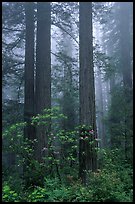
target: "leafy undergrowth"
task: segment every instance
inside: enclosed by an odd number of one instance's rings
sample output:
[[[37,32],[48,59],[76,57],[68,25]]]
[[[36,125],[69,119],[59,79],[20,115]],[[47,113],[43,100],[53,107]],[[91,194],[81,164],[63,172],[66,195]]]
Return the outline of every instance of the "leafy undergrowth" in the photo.
[[[114,167],[109,169],[104,168],[101,170],[99,170],[95,173],[91,172],[89,175],[89,183],[87,186],[83,186],[78,180],[74,181],[74,179],[69,177],[71,184],[68,179],[68,181],[61,184],[57,178],[44,178],[44,182],[43,187],[37,186],[33,186],[28,188],[24,187],[21,181],[16,180],[16,185],[15,182],[15,178],[10,177],[9,181],[4,181],[3,188],[3,201],[6,202],[131,202],[133,201],[132,194],[133,194],[132,189],[132,175],[131,168],[125,167],[127,168],[122,168],[118,171]],[[18,181],[20,183],[20,187],[19,185]]]
[[[98,161],[100,168],[95,172],[88,172],[88,181],[86,186],[82,185],[77,177],[78,173],[78,169],[71,168],[72,171],[69,171],[69,166],[65,166],[63,170],[64,171],[60,171],[61,180],[55,173],[54,175],[46,176],[40,182],[36,182],[41,176],[41,169],[38,164],[37,167],[33,172],[33,176],[30,177],[33,179],[33,184],[26,186],[26,185],[20,175],[14,172],[13,169],[8,172],[4,171],[3,184],[2,198],[3,202],[133,202],[133,171],[132,164],[125,160],[124,155],[120,149],[111,150],[103,149],[99,151],[99,157]],[[68,174],[66,173],[67,169],[68,167]]]
[[[130,154],[126,158],[123,148],[115,149],[104,149],[96,148],[98,155],[98,163],[99,169],[95,172],[89,172],[87,178],[87,185],[83,186],[77,177],[78,173],[78,158],[77,153],[78,149],[77,136],[77,131],[67,131],[59,130],[59,126],[55,125],[57,127],[52,135],[54,140],[50,137],[49,144],[49,156],[42,163],[35,161],[31,143],[35,145],[37,141],[24,140],[22,133],[26,124],[21,123],[13,125],[4,132],[3,137],[6,138],[5,151],[14,152],[17,156],[15,165],[9,169],[3,166],[3,185],[2,198],[3,202],[110,202],[133,202],[133,183],[132,158]],[[54,113],[49,110],[47,115],[39,115],[33,119],[33,123],[45,123],[42,119],[47,119],[53,117],[56,119],[64,116],[60,114],[56,115],[56,108]],[[62,150],[60,154],[54,144],[55,140],[55,137],[59,142]],[[22,176],[22,170],[24,166],[27,167]]]

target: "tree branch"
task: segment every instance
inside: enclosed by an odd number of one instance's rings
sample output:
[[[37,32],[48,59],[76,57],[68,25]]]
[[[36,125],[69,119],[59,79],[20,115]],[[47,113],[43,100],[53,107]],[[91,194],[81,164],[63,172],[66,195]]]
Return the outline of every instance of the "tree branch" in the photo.
[[[53,23],[51,24],[59,28],[69,35],[79,46],[79,42],[74,38],[76,37],[74,37],[65,29],[58,23]]]
[[[4,30],[13,31],[11,32],[19,31],[19,32],[24,30],[20,29],[14,29],[5,27],[1,28]]]

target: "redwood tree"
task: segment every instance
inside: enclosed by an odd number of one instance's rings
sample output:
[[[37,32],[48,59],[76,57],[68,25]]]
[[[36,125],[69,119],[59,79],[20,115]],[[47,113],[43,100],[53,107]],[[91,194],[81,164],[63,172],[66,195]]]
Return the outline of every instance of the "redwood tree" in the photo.
[[[27,126],[26,126],[24,131],[25,133],[25,138],[31,139],[35,138],[35,132],[34,128],[31,124],[31,119],[33,115],[34,117],[34,4],[31,2],[27,2],[29,3],[25,3],[25,7],[26,25],[26,33],[25,40],[26,38],[25,51],[25,79],[24,102],[24,119],[26,123],[27,121]]]
[[[25,128],[24,129],[24,137],[25,139],[34,140],[35,138],[35,130],[34,126],[31,125],[31,120],[33,115],[34,117],[34,5],[31,1],[29,4],[29,2],[24,4],[25,6],[25,20],[26,26],[25,45],[25,73],[24,100],[24,120],[27,124]],[[25,157],[26,161],[23,167],[23,171],[26,183],[27,183],[28,186],[31,182],[30,177],[30,175],[28,174],[30,166],[30,161],[26,159]]]
[[[88,170],[90,170],[95,171],[97,167],[97,158],[95,150],[96,143],[95,139],[96,135],[96,130],[95,109],[95,93],[94,80],[93,59],[93,53],[92,32],[92,2],[80,2],[79,9],[79,51],[80,67],[79,80],[80,86],[79,86],[80,108],[80,125],[85,125],[91,127],[90,129],[86,131],[86,129],[85,128],[80,131],[80,135],[81,134],[83,133],[83,137],[80,137],[79,144],[79,176],[84,184],[88,183],[87,182],[87,174]],[[90,130],[94,130],[94,137],[91,133],[91,137],[88,133],[88,138],[89,139],[85,140],[87,133],[85,136],[85,133]],[[95,142],[93,146],[89,142],[94,140]]]
[[[38,114],[42,113],[43,109],[50,108],[51,108],[51,56],[50,52],[51,46],[50,38],[51,34],[51,7],[49,2],[37,2],[37,38],[36,59],[36,82],[35,99],[36,109],[35,107],[36,114]],[[36,158],[40,161],[42,160],[43,152],[43,148],[47,148],[48,146],[48,134],[50,130],[50,125],[44,127],[41,126],[36,128],[36,136],[38,140],[38,141],[36,149]]]
[[[130,157],[133,157],[131,156],[133,153],[133,145],[132,147],[133,141],[133,135],[132,131],[129,135],[129,130],[132,130],[133,128],[132,113],[133,115],[133,106],[132,102],[133,98],[132,79],[132,65],[131,60],[132,62],[131,55],[132,50],[131,47],[131,33],[133,32],[130,26],[131,17],[132,9],[133,6],[132,6],[131,2],[121,2],[120,4],[119,2],[120,13],[119,11],[120,17],[119,15],[120,27],[120,41],[121,61],[121,67],[123,80],[124,90],[124,97],[127,108],[126,106],[125,111],[125,117],[124,121],[125,129],[124,133],[125,139],[125,156],[128,161],[129,159],[128,153],[130,150]]]

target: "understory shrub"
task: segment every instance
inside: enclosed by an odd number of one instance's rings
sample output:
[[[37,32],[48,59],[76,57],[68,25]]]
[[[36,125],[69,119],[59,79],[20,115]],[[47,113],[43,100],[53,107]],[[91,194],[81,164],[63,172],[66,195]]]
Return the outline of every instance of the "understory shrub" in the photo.
[[[13,190],[11,190],[10,185],[9,187],[8,183],[5,182],[3,186],[2,199],[3,202],[19,202],[20,200],[20,196]]]
[[[55,122],[55,127],[49,136],[48,157],[44,158],[42,163],[35,160],[33,156],[33,149],[31,148],[32,144],[36,144],[37,141],[24,140],[23,135],[23,129],[26,124],[25,123],[21,123],[12,126],[4,132],[3,137],[5,141],[4,146],[4,151],[13,151],[16,155],[16,163],[13,167],[6,170],[3,167],[3,187],[2,198],[3,202],[108,202],[106,201],[115,202],[133,202],[133,173],[131,164],[125,160],[125,158],[121,149],[103,149],[101,150],[97,148],[99,161],[99,169],[95,172],[89,172],[89,179],[87,185],[83,186],[78,178],[78,137],[79,139],[78,130],[70,131],[61,130]],[[39,115],[33,118],[33,125],[39,125],[46,122],[46,119],[51,118],[56,121],[59,117],[64,118],[61,114],[58,115],[56,109],[54,114],[48,110],[47,114]],[[22,171],[24,166],[28,168],[24,175]],[[60,143],[58,149],[56,142]]]
[[[112,170],[112,172],[107,173],[107,169],[102,169],[104,170],[99,170],[95,173],[91,172],[89,175],[89,184],[85,186],[83,186],[79,180],[75,182],[68,185],[64,183],[61,184],[58,178],[44,178],[44,185],[43,187],[39,186],[32,186],[26,189],[27,188],[22,188],[22,192],[18,192],[14,191],[15,187],[11,186],[11,180],[9,185],[7,182],[4,183],[3,188],[3,201],[6,202],[12,202],[10,201],[17,202],[72,202],[132,202],[133,198],[132,183],[130,179],[131,179],[129,174],[127,173],[125,180],[122,180],[122,179],[116,171]],[[126,180],[129,180],[130,186],[128,183],[128,188]],[[126,168],[125,171],[120,173],[126,173]]]
[[[103,202],[107,201],[118,202],[130,202],[132,199],[132,192],[130,188],[129,188],[127,192],[125,189],[126,183],[123,182],[119,176],[113,169],[111,173],[107,173],[107,171],[106,169],[95,173],[91,173],[90,178],[90,188],[92,191],[93,199],[95,199],[91,201],[95,202],[98,201]],[[131,183],[130,186],[132,186]],[[123,173],[125,172],[120,172]]]

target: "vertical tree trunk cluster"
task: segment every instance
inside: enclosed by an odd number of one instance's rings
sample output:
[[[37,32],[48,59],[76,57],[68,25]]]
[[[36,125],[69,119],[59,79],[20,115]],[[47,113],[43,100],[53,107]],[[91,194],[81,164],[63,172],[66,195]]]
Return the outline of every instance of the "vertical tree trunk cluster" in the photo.
[[[36,133],[32,128],[30,124],[31,117],[36,114],[40,114],[44,108],[51,108],[51,69],[50,46],[50,40],[51,32],[50,34],[51,24],[51,10],[49,1],[45,3],[39,2],[37,4],[37,38],[36,45],[37,43],[36,52],[36,76],[34,80],[34,12],[33,3],[27,3],[26,8],[26,49],[25,72],[25,108],[24,112],[25,120],[28,124],[26,128],[25,136],[30,139],[34,139],[35,137],[39,140],[35,149],[36,159],[41,162],[43,155],[43,148],[48,148],[48,135],[50,131],[50,126],[46,127],[36,127]],[[80,103],[80,125],[84,125],[89,126],[90,129],[87,131],[94,131],[94,135],[90,135],[88,140],[80,140],[79,147],[79,176],[84,184],[88,183],[87,182],[87,172],[90,170],[95,171],[97,168],[97,156],[96,152],[95,147],[97,147],[96,136],[96,128],[95,105],[95,90],[94,81],[93,58],[92,28],[92,2],[86,3],[80,2],[79,33],[80,42],[79,46],[80,56],[80,71],[79,75],[80,85],[79,89]],[[87,132],[85,128],[79,133],[83,133],[83,137],[87,136]],[[94,145],[90,144],[94,141]]]
[[[92,32],[92,2],[80,2],[79,13],[79,53],[80,65],[79,82],[80,86],[79,88],[80,106],[80,125],[84,125],[91,126],[94,131],[95,137],[96,135],[96,128],[95,107],[95,93],[94,80],[93,59],[93,53]],[[96,144],[93,148],[91,144],[90,145],[91,139],[89,138],[90,139],[86,141],[82,139],[79,140],[79,176],[84,184],[88,183],[87,182],[87,171],[90,170],[95,171],[97,167],[97,158],[95,150]]]
[[[31,2],[25,4],[26,22],[26,36],[25,59],[25,94],[24,119],[27,123],[25,130],[25,137],[32,140],[36,138],[38,141],[37,145],[35,148],[35,154],[37,161],[41,161],[42,156],[42,151],[43,147],[47,147],[48,139],[48,135],[49,127],[44,128],[42,127],[36,127],[36,130],[30,123],[33,115],[42,113],[43,109],[51,107],[51,62],[50,47],[51,41],[50,43],[51,17],[51,10],[49,1],[45,3],[39,2],[37,4],[37,40],[36,45],[37,43],[36,56],[36,76],[34,80],[34,4]]]

